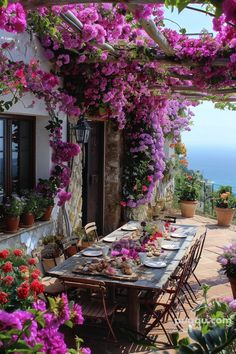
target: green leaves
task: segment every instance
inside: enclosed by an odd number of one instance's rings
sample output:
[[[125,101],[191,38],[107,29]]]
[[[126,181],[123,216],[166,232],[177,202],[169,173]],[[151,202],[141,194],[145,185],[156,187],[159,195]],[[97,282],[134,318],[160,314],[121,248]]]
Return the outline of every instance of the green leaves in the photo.
[[[8,3],[8,0],[0,0],[0,7],[7,7]]]

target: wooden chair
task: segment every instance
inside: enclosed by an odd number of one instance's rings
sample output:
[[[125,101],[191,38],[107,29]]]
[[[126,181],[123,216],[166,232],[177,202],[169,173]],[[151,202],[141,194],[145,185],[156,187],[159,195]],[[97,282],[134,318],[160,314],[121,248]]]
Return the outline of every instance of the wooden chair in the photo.
[[[87,224],[84,227],[85,232],[87,235],[91,233],[93,233],[96,241],[100,240],[99,239],[97,231],[97,227],[95,222],[91,222]]]
[[[182,330],[182,327],[177,316],[177,310],[178,306],[182,306],[181,293],[184,281],[189,268],[190,257],[185,262],[181,272],[180,277],[176,279],[174,283],[166,289],[164,289],[154,302],[152,301],[145,302],[145,305],[149,311],[149,312],[154,320],[145,330],[145,336],[156,326],[160,326],[163,330],[170,345],[172,345],[172,342],[168,332],[165,328],[164,324],[167,320],[169,316],[170,317],[178,330]],[[163,300],[166,294],[167,299]]]
[[[65,287],[75,288],[78,290],[82,290],[81,296],[78,300],[79,304],[82,306],[84,318],[91,321],[94,326],[97,320],[102,320],[106,322],[109,329],[108,338],[111,333],[114,340],[116,341],[116,337],[112,327],[112,323],[115,312],[117,306],[109,302],[106,295],[107,291],[105,283],[102,281],[89,279],[79,278],[75,279],[67,279],[63,281]],[[86,292],[83,290],[89,290]]]

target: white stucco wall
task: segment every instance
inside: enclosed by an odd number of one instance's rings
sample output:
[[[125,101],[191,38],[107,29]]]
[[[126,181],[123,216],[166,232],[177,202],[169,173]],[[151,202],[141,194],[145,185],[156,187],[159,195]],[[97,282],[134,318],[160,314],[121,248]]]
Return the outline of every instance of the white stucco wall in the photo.
[[[27,94],[8,111],[3,113],[5,114],[28,115],[36,117],[36,182],[38,178],[48,178],[50,173],[51,165],[51,153],[49,145],[49,135],[45,127],[48,121],[48,113],[46,110],[45,105],[43,100],[38,100],[33,94]],[[46,71],[50,71],[51,64],[44,58],[43,49],[35,36],[31,37],[28,33],[16,34],[8,33],[4,31],[0,31],[0,43],[7,42],[14,40],[16,44],[14,48],[8,55],[12,60],[17,61],[21,60],[28,64],[31,59],[39,60],[41,68]],[[66,116],[61,113],[60,117],[63,121],[63,137],[66,141]],[[8,94],[3,97],[7,100]],[[36,101],[34,105],[32,105],[32,101]]]

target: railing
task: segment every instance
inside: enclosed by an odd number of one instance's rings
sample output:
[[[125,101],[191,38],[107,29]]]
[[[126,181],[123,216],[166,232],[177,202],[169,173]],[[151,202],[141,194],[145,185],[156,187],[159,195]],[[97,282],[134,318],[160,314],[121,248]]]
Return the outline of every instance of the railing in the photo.
[[[216,184],[210,181],[204,181],[204,183],[202,187],[201,195],[197,209],[197,210],[206,215],[208,215],[215,216],[213,203],[212,198],[213,193],[219,189],[223,185]],[[236,187],[232,187],[232,192],[236,197]]]

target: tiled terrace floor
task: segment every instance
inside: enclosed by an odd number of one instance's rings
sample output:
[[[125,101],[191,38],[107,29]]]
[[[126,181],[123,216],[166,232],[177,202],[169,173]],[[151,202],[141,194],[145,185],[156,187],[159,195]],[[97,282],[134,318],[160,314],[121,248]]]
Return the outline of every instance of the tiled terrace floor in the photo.
[[[224,275],[217,273],[220,267],[216,260],[217,257],[222,251],[223,246],[232,242],[236,242],[236,226],[231,226],[228,228],[222,227],[218,227],[215,220],[196,215],[194,218],[188,219],[178,217],[177,223],[184,224],[195,224],[199,226],[199,234],[201,234],[207,226],[207,236],[201,260],[197,269],[196,273],[201,282],[211,285],[211,288],[209,292],[209,297],[219,297],[231,295],[231,289],[227,279]],[[158,335],[157,349],[152,349],[149,347],[135,343],[128,342],[128,339],[120,338],[118,344],[115,344],[102,339],[100,340],[91,340],[92,337],[91,332],[89,337],[85,338],[85,344],[91,347],[93,354],[124,354],[163,353],[163,346],[159,343],[167,341],[159,329],[152,333],[154,336]],[[199,301],[201,303],[201,292],[197,284],[192,281]],[[176,330],[171,322],[166,325],[166,328],[170,331]],[[181,332],[181,336],[186,334],[188,323],[186,323],[184,333]],[[193,317],[195,316],[189,307],[189,314]],[[169,350],[169,353],[175,353],[175,350]]]

